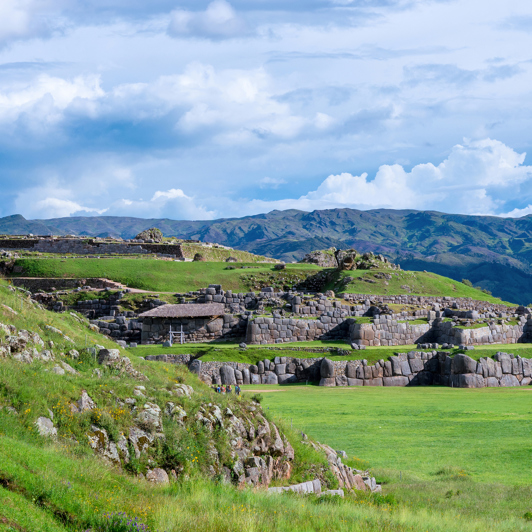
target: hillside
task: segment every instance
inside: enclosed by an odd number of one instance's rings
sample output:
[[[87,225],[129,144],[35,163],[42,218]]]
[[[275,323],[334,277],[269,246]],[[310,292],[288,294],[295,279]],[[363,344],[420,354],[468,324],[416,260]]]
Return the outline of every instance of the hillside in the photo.
[[[286,501],[286,512],[275,515],[279,497],[257,494],[251,489],[320,479],[324,488],[338,488],[339,482],[321,449],[302,442],[301,434],[270,418],[257,403],[235,395],[218,395],[183,366],[149,362],[117,348],[116,344],[94,332],[87,321],[74,313],[56,314],[46,311],[19,291],[0,281],[0,508],[0,529],[33,532],[78,531],[105,532],[208,530],[272,530],[309,530],[304,515],[315,514],[314,530],[325,530],[326,523],[353,518],[366,510],[346,506],[337,519],[327,503],[320,508],[315,500]],[[255,528],[266,511],[273,514],[267,527]],[[367,514],[376,531],[380,519]]]
[[[480,290],[440,275],[422,272],[379,270],[360,270],[341,272],[325,270],[314,264],[288,264],[284,270],[276,270],[274,265],[250,263],[246,264],[229,264],[217,262],[178,262],[147,259],[113,258],[96,260],[76,258],[66,259],[17,259],[14,264],[20,268],[15,276],[51,278],[106,278],[122,283],[128,287],[157,292],[175,292],[184,293],[206,287],[210,284],[221,284],[225,290],[236,292],[258,291],[262,288],[271,286],[279,290],[287,290],[318,277],[327,276],[328,282],[322,286],[323,290],[331,289],[337,292],[382,295],[393,295],[406,294],[436,296],[467,297],[480,301],[501,302],[496,298]]]
[[[287,261],[298,260],[306,253],[316,249],[325,249],[331,246],[383,253],[406,268],[433,271],[459,280],[466,278],[504,299],[526,304],[532,301],[532,276],[530,268],[532,257],[532,216],[515,219],[482,216],[454,215],[432,212],[382,210],[360,211],[349,209],[333,209],[308,213],[294,210],[280,211],[241,218],[201,221],[148,220],[122,217],[84,217],[29,221],[20,216],[12,216],[0,219],[0,233],[42,233],[92,235],[107,234],[130,238],[141,230],[154,226],[159,227],[166,236],[214,242],[262,255],[274,257]]]

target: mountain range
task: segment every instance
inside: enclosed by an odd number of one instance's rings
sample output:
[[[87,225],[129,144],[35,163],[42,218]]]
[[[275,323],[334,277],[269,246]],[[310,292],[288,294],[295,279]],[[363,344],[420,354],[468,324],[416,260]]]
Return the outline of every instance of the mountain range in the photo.
[[[332,209],[307,212],[295,210],[278,211],[247,217],[201,221],[181,221],[166,219],[145,219],[126,217],[73,217],[42,220],[26,220],[21,214],[0,218],[0,234],[50,234],[63,235],[133,237],[145,228],[158,227],[164,235],[218,243],[258,254],[275,257],[287,261],[299,260],[310,251],[332,247],[341,248],[354,248],[362,252],[371,251],[383,254],[406,269],[428,270],[459,280],[464,278],[506,300],[526,304],[532,302],[532,216],[517,218],[460,215],[426,211],[380,209],[365,211],[349,209]]]

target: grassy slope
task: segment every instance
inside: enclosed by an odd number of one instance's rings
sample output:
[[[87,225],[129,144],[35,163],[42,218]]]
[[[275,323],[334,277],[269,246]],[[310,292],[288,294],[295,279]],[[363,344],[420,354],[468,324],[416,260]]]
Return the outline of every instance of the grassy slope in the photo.
[[[300,427],[312,437],[346,451],[349,455],[368,460],[378,478],[386,482],[385,490],[413,508],[430,508],[434,513],[456,511],[465,519],[473,521],[479,516],[490,517],[496,520],[522,517],[526,511],[532,511],[529,472],[525,466],[531,459],[530,441],[532,428],[528,422],[532,401],[532,388],[463,390],[443,388],[334,388],[325,390],[312,386],[291,386],[278,393],[263,393],[263,403],[270,411]]]
[[[392,273],[392,280],[374,278],[377,271],[368,271],[359,270],[350,272],[341,272],[340,279],[351,276],[354,280],[341,290],[347,293],[380,295],[387,294],[394,295],[405,294],[435,296],[468,297],[478,300],[496,303],[501,303],[500,299],[490,296],[482,291],[445,277],[429,272],[417,272],[405,271],[395,272],[388,270],[383,270],[379,273]],[[364,277],[376,283],[369,283],[362,280]],[[330,288],[338,288],[338,282],[332,284]],[[409,289],[401,288],[408,285]]]
[[[466,523],[457,516],[462,510],[455,506],[441,513],[435,512],[425,500],[397,504],[387,496],[347,498],[343,501],[330,501],[308,498],[271,496],[204,481],[201,476],[201,467],[188,462],[186,470],[190,477],[168,487],[158,488],[114,470],[95,458],[83,443],[84,423],[91,423],[90,413],[78,418],[69,413],[68,403],[78,398],[82,389],[86,389],[97,404],[100,422],[104,421],[110,434],[127,426],[130,419],[116,407],[115,398],[128,396],[137,382],[129,378],[117,378],[105,370],[102,379],[95,380],[91,376],[94,363],[89,358],[76,365],[80,376],[56,376],[46,371],[52,364],[36,363],[29,365],[8,361],[0,362],[0,403],[14,404],[20,413],[17,417],[0,410],[0,530],[57,531],[105,530],[109,532],[123,529],[105,527],[104,513],[124,512],[148,525],[151,531],[167,532],[196,530],[229,531],[237,530],[256,531],[328,531],[332,529],[340,531],[431,531],[532,530],[522,519],[509,516],[501,525],[479,514]],[[22,302],[22,310],[16,317],[4,309],[0,310],[0,320],[38,332],[46,339],[53,339],[60,348],[62,339],[39,328],[49,322],[71,336],[77,347],[83,347],[86,334],[90,343],[110,344],[103,337],[89,330],[67,314],[58,315],[37,309],[29,302]],[[228,403],[236,412],[240,406],[236,398],[215,396],[184,369],[171,365],[144,361],[129,353],[136,368],[148,375],[147,394],[162,405],[168,397],[163,390],[176,378],[192,384],[199,394],[194,403],[184,403],[192,414],[202,401],[214,400]],[[325,430],[341,421],[342,428],[327,436],[334,445],[341,432],[347,433],[341,404],[331,405],[326,396],[316,396],[308,405],[318,420],[326,416]],[[64,438],[55,444],[37,437],[32,422],[40,415],[46,415],[49,408],[54,410],[54,420],[62,435],[74,435],[80,444]],[[309,474],[305,466],[314,457],[308,447],[298,443],[297,429],[291,431],[287,423],[281,423],[300,457],[294,468],[294,482]],[[0,296],[3,303],[20,310],[20,297],[11,292],[0,282]],[[512,474],[524,457],[514,452],[506,455],[507,468]],[[375,450],[386,442],[373,441],[373,449],[357,448],[359,458],[372,460]],[[356,444],[365,436],[376,432],[373,425],[357,425]],[[510,503],[519,506],[527,493],[521,489]],[[405,451],[409,456],[418,449],[416,441],[411,439]],[[371,418],[370,405],[366,403],[359,412]],[[325,398],[319,413],[315,412],[318,397]],[[392,466],[404,468],[400,454]],[[526,426],[520,435],[529,435]],[[520,415],[522,408],[510,410]],[[398,475],[390,470],[389,478]],[[439,423],[438,434],[443,430]]]
[[[261,279],[266,283],[283,283],[287,277],[301,279],[320,269],[313,265],[287,265],[287,270],[275,271],[272,264],[246,264],[250,269],[241,269],[242,264],[229,265],[223,262],[203,262],[191,263],[146,259],[121,259],[21,259],[16,263],[24,268],[24,276],[35,277],[64,277],[68,278],[105,277],[123,283],[130,287],[148,290],[168,292],[185,292],[198,289],[213,284],[222,284],[225,290],[240,292],[250,291]]]

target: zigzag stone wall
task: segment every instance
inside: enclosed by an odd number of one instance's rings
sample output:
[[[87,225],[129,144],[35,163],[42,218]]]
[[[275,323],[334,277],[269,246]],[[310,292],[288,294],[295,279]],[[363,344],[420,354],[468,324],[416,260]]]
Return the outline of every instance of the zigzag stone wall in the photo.
[[[477,362],[467,355],[459,354],[451,357],[443,351],[401,353],[391,356],[387,361],[381,360],[370,366],[365,360],[345,361],[331,361],[326,358],[307,358],[277,357],[272,361],[267,359],[255,365],[232,362],[203,362],[188,355],[165,355],[147,356],[146,360],[161,361],[187,365],[190,370],[198,374],[203,381],[209,384],[251,384],[255,385],[270,384],[282,384],[302,382],[319,382],[320,386],[417,386],[438,385],[463,388],[526,386],[532,383],[532,360],[500,352],[492,358],[482,358]]]

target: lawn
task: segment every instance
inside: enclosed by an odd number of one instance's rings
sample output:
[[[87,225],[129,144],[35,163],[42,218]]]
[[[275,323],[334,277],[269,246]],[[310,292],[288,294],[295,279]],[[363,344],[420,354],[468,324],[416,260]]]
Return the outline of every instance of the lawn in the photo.
[[[214,284],[222,284],[224,290],[231,290],[235,292],[246,292],[261,286],[274,286],[281,287],[287,283],[293,284],[320,270],[316,265],[302,264],[287,265],[285,270],[275,270],[274,265],[265,263],[233,264],[222,262],[185,262],[135,258],[78,258],[72,259],[20,259],[15,264],[23,268],[25,277],[106,278],[122,283],[132,288],[154,291],[184,293]]]
[[[530,466],[532,462],[532,387],[516,388],[453,389],[440,387],[410,388],[380,388],[364,387],[342,388],[322,388],[315,386],[294,385],[290,386],[248,386],[243,389],[262,390],[262,405],[275,415],[299,428],[310,436],[348,453],[349,457],[365,460],[379,479],[385,482],[385,491],[393,494],[405,504],[445,512],[452,509],[467,517],[490,516],[494,518],[514,516],[519,517],[532,510],[532,490],[530,486]]]

